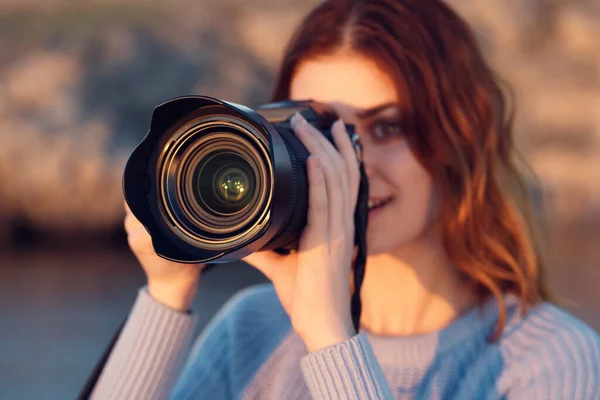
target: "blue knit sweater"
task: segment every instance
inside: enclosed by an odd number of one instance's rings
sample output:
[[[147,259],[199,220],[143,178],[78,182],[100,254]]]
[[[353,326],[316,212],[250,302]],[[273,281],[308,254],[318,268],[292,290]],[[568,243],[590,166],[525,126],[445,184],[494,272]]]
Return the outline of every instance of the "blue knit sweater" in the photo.
[[[196,319],[194,315],[174,311],[156,302],[142,288],[129,318],[93,394],[93,399],[311,399],[489,399],[600,400],[600,338],[594,331],[576,318],[548,303],[539,304],[523,318],[519,312],[519,301],[515,296],[507,295],[508,319],[503,335],[495,344],[487,341],[495,326],[498,314],[497,303],[491,299],[481,308],[474,309],[438,332],[410,337],[382,337],[363,331],[348,341],[309,354],[300,338],[291,329],[290,320],[280,304],[271,284],[248,288],[233,297],[215,317],[189,351],[189,346]]]

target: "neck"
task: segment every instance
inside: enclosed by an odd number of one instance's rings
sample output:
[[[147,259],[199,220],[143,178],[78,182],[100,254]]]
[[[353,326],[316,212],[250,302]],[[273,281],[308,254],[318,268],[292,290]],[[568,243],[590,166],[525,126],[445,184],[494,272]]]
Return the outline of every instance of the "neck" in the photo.
[[[453,321],[458,316],[475,304],[475,296],[442,251],[441,245],[437,246],[419,241],[394,252],[368,257],[364,280],[361,291],[362,312],[360,324],[370,332],[377,335],[404,336],[428,333],[442,329]]]

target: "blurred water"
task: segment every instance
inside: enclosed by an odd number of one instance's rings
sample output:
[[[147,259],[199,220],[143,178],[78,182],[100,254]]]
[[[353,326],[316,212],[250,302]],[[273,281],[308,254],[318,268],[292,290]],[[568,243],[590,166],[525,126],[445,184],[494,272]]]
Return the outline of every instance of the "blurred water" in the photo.
[[[135,299],[138,288],[144,284],[144,277],[133,256],[123,251],[98,250],[75,252],[55,252],[46,250],[38,253],[0,254],[0,400],[53,399],[74,399],[118,326],[128,313]],[[199,331],[221,306],[233,293],[248,285],[264,281],[264,277],[257,271],[241,263],[220,266],[204,276],[194,308],[200,315]]]

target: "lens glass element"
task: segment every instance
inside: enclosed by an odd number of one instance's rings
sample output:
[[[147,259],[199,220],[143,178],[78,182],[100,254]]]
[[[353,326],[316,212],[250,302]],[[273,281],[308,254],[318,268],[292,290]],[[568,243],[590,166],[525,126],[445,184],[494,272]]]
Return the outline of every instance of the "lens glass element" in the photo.
[[[216,214],[235,214],[244,210],[255,196],[256,176],[251,164],[240,155],[227,151],[216,151],[201,161],[197,169],[194,195],[197,201]]]
[[[242,121],[229,119],[223,116],[212,116],[205,119],[199,119],[180,128],[179,133],[174,135],[159,163],[161,174],[160,196],[163,200],[165,219],[171,223],[176,234],[194,246],[208,249],[223,250],[245,242],[264,227],[269,214],[272,188],[271,166],[267,147],[258,139],[259,134],[252,133],[251,126]]]

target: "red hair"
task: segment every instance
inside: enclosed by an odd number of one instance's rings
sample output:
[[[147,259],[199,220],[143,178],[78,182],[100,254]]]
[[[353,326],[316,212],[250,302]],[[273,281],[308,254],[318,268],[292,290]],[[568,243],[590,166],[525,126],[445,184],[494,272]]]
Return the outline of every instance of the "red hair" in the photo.
[[[471,283],[481,303],[492,294],[497,300],[501,310],[495,337],[499,336],[505,324],[506,312],[503,294],[509,291],[519,296],[525,312],[532,305],[546,297],[542,277],[543,263],[539,236],[526,179],[518,168],[517,161],[526,166],[515,147],[512,130],[513,113],[496,76],[487,65],[469,26],[443,2],[436,0],[330,0],[322,3],[304,18],[287,47],[273,95],[273,101],[288,99],[291,82],[300,61],[345,50],[357,52],[377,62],[394,81],[408,128],[407,139],[415,156],[432,177],[441,192],[440,221],[443,228],[443,245],[450,259]]]

